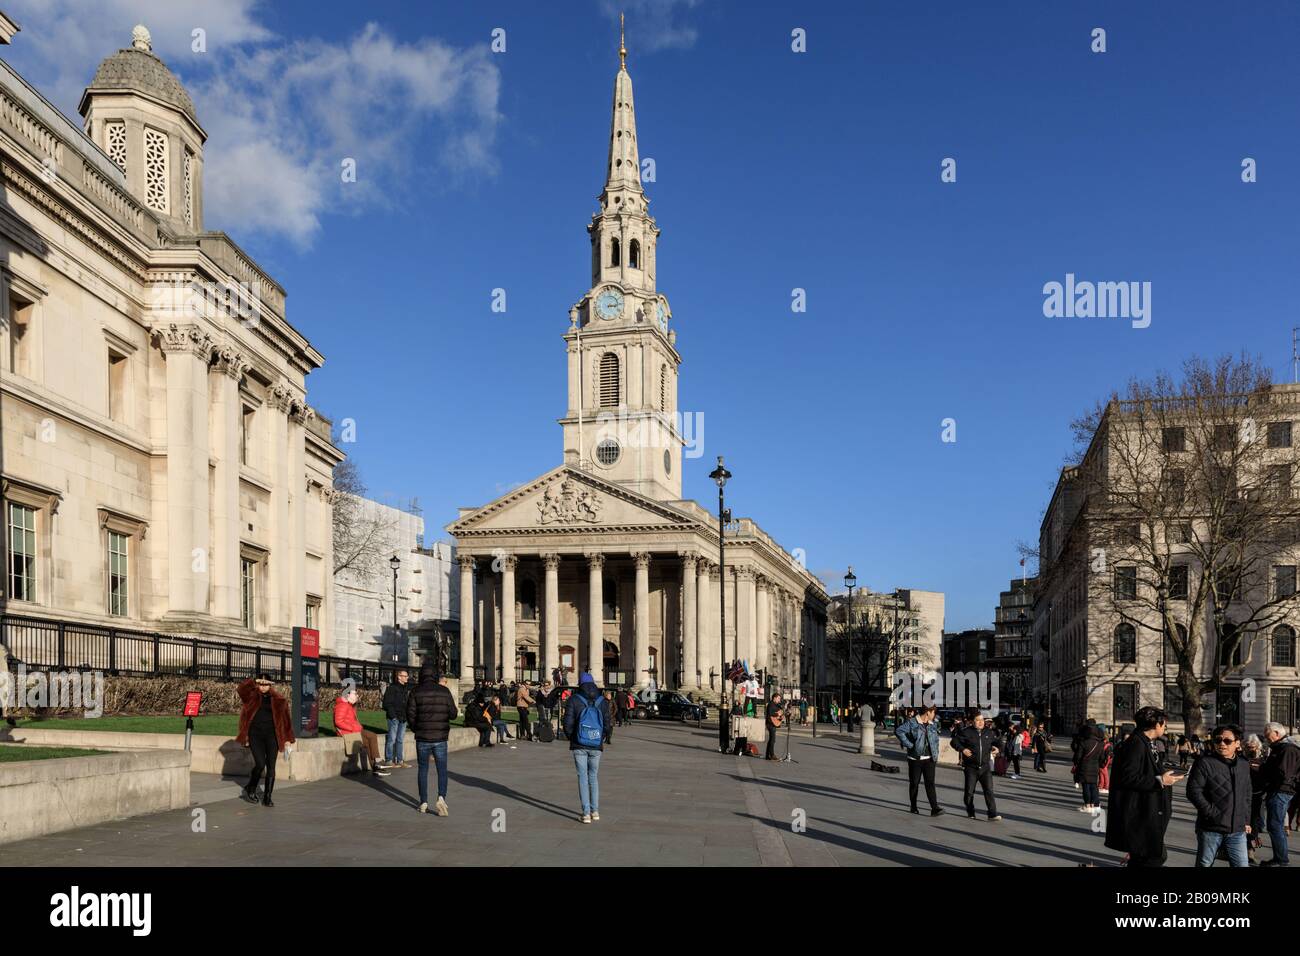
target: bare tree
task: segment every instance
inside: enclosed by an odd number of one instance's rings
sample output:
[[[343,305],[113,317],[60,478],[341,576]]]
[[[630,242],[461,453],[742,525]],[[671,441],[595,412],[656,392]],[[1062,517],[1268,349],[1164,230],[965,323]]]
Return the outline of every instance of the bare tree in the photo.
[[[1212,361],[1189,358],[1178,379],[1162,373],[1149,381],[1135,380],[1073,423],[1084,503],[1073,529],[1088,546],[1063,549],[1082,569],[1092,606],[1106,608],[1117,620],[1113,648],[1117,663],[1136,662],[1139,644],[1159,641],[1162,670],[1173,658],[1188,732],[1201,731],[1203,694],[1245,671],[1264,637],[1296,610],[1297,501],[1292,496],[1295,456],[1290,430],[1297,411],[1293,395],[1273,390],[1269,370],[1256,358],[1224,356]]]
[[[891,692],[888,682],[891,675],[918,668],[924,673],[934,666],[929,649],[920,646],[914,654],[905,650],[916,638],[905,622],[910,611],[895,604],[889,607],[878,604],[855,606],[850,614],[846,601],[840,608],[846,619],[829,622],[826,640],[828,653],[836,653],[839,661],[846,661],[851,647],[852,660],[848,661],[850,674],[860,678],[853,684],[863,688],[866,693],[882,690],[886,695]]]
[[[363,583],[369,583],[383,568],[383,562],[390,550],[397,523],[379,509],[367,507],[365,502],[366,488],[352,459],[347,459],[334,469],[333,484],[336,495],[333,514],[334,576],[347,572]]]

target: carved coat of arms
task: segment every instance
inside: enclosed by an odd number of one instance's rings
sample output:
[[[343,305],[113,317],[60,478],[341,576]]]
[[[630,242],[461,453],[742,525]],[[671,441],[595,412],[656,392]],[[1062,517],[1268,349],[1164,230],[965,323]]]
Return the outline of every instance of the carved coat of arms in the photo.
[[[547,486],[542,496],[537,502],[540,523],[574,524],[579,522],[594,523],[598,521],[603,504],[598,494],[591,490],[577,486],[572,480],[565,478],[557,486],[553,483]]]

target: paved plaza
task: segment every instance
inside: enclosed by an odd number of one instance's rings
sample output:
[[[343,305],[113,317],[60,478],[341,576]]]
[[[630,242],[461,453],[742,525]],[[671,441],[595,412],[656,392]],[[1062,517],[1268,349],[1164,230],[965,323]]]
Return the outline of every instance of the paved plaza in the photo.
[[[794,764],[718,755],[715,730],[671,723],[641,723],[617,730],[601,764],[601,822],[587,826],[579,823],[575,775],[566,742],[452,753],[448,819],[417,813],[416,769],[394,771],[390,777],[355,776],[305,784],[277,784],[275,808],[253,807],[235,798],[242,781],[195,774],[192,800],[206,812],[206,832],[193,832],[194,811],[175,811],[95,826],[8,845],[0,856],[6,865],[112,866],[311,865],[563,865],[583,861],[618,865],[897,865],[910,866],[993,865],[1035,866],[1116,865],[1119,855],[1105,849],[1068,778],[1068,763],[1054,759],[1047,775],[1028,772],[1022,780],[996,780],[1001,823],[980,818],[968,821],[961,807],[961,773],[949,767],[938,769],[939,797],[948,814],[937,818],[907,813],[907,775],[875,773],[847,735],[790,733]],[[1190,805],[1179,791],[1169,835],[1170,866],[1192,866],[1194,838]],[[903,761],[891,738],[882,740],[881,764],[901,766]],[[806,832],[792,831],[797,808],[806,814]]]

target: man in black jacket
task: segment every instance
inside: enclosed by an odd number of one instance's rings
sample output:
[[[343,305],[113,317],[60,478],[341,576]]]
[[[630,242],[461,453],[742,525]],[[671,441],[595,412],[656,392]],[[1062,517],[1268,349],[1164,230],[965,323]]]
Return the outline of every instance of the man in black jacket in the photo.
[[[1249,761],[1239,756],[1243,731],[1238,725],[1226,724],[1215,728],[1210,739],[1215,752],[1199,756],[1193,765],[1187,784],[1187,796],[1197,811],[1197,867],[1211,867],[1221,847],[1226,845],[1230,866],[1248,867],[1247,839],[1250,832],[1251,788]]]
[[[410,766],[403,761],[403,743],[407,725],[406,720],[407,698],[409,691],[409,672],[403,669],[396,672],[395,679],[386,689],[382,699],[382,704],[387,720],[387,731],[385,739],[385,764],[390,768],[404,768]]]
[[[982,713],[977,711],[972,714],[970,721],[955,733],[951,740],[951,746],[959,752],[964,773],[964,803],[969,818],[975,819],[974,793],[977,780],[982,787],[989,821],[999,821],[1003,818],[998,814],[992,784],[992,761],[999,751],[997,744],[997,732],[985,719]]]
[[[1289,866],[1289,851],[1285,827],[1287,809],[1294,797],[1297,785],[1300,781],[1300,748],[1286,739],[1287,728],[1279,723],[1268,723],[1265,734],[1269,745],[1268,755],[1261,769],[1261,775],[1265,790],[1263,803],[1267,816],[1267,825],[1273,856],[1271,860],[1263,862],[1262,866]]]
[[[418,764],[419,812],[429,813],[427,797],[429,760],[432,755],[437,768],[438,794],[434,809],[438,816],[447,816],[449,811],[445,800],[448,780],[447,759],[447,744],[451,722],[459,715],[453,696],[446,686],[446,678],[438,674],[432,664],[427,663],[421,668],[418,685],[408,695],[406,716],[416,738]]]
[[[1165,734],[1167,718],[1165,712],[1155,707],[1142,707],[1135,716],[1136,731],[1127,736],[1116,752],[1108,802],[1105,846],[1129,853],[1128,865],[1134,867],[1161,867],[1166,859],[1164,838],[1172,811],[1172,786],[1185,777],[1176,771],[1162,769],[1153,742]]]

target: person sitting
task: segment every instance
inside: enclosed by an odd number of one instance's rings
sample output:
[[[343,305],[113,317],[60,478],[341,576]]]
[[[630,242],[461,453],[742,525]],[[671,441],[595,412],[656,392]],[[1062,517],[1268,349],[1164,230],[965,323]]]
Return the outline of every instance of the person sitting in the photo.
[[[345,681],[335,702],[333,711],[335,730],[343,739],[345,750],[349,756],[354,752],[358,752],[358,766],[363,770],[362,754],[369,756],[369,770],[379,776],[390,776],[389,772],[382,764],[380,758],[380,747],[377,735],[360,724],[356,714],[356,704],[360,698],[354,681],[350,680]],[[360,753],[355,749],[358,742],[364,745],[364,750]]]
[[[504,743],[506,739],[515,739],[509,733],[507,723],[502,718],[501,695],[493,695],[489,710],[491,726],[496,731],[497,743]]]

